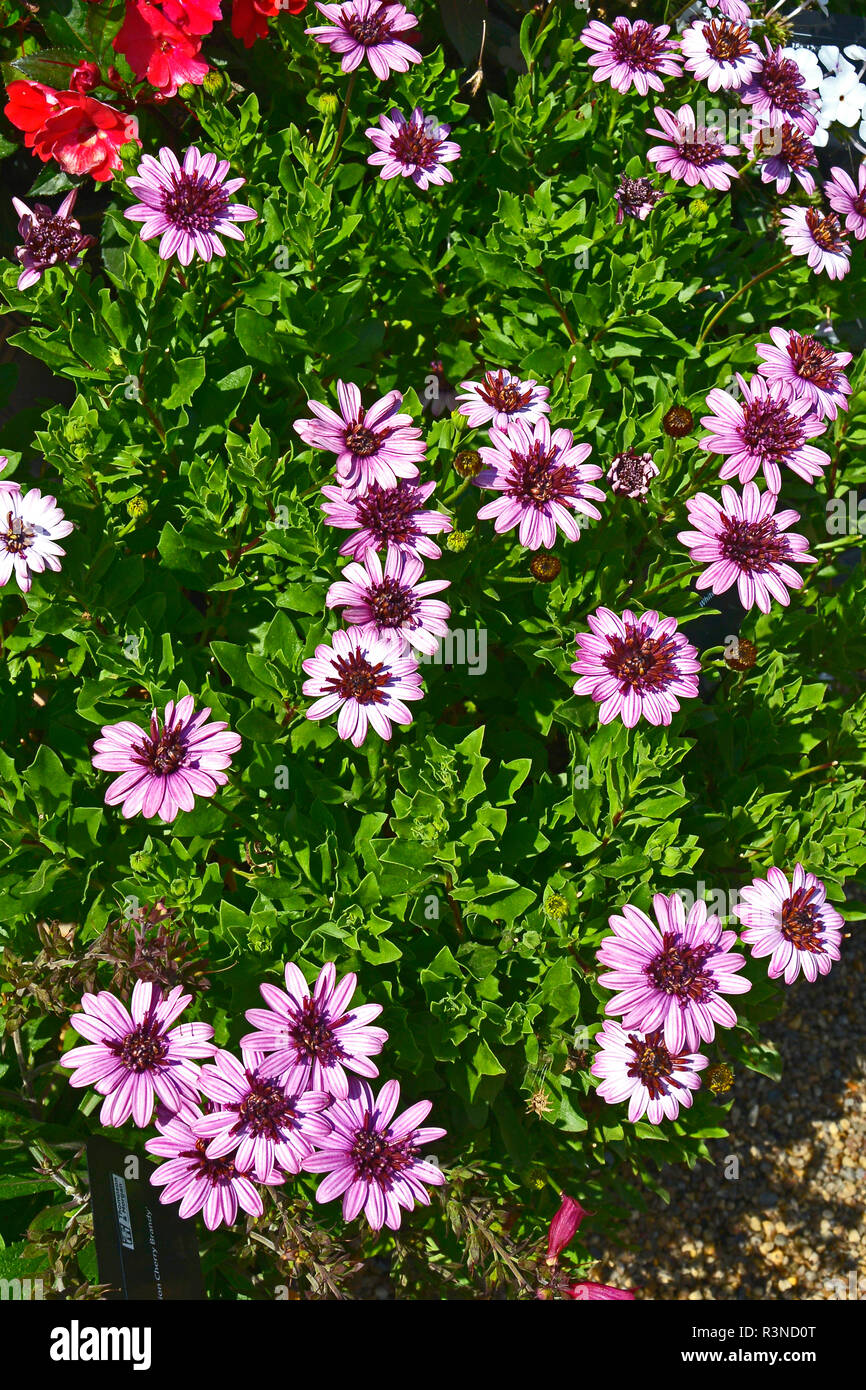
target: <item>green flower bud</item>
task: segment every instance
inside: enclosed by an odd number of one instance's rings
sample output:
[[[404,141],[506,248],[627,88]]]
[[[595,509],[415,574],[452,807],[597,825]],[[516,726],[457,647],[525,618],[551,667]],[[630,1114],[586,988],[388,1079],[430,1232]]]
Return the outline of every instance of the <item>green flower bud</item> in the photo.
[[[472,532],[466,531],[461,531],[456,529],[447,535],[445,542],[446,548],[455,553],[459,553],[465,550],[469,545],[472,539]]]

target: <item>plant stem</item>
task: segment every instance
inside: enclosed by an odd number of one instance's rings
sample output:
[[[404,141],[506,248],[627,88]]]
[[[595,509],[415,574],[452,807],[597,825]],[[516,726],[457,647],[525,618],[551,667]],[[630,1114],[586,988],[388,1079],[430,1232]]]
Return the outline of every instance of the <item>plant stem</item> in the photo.
[[[696,345],[698,350],[702,347],[710,331],[718,320],[735,301],[745,292],[765,277],[793,260],[793,252],[753,277],[743,285],[728,299],[722,304],[703,329]]]
[[[356,72],[352,72],[348,83],[343,105],[335,146],[330,159],[322,175],[323,179],[327,176],[336,160],[341,147],[345,131],[350,103],[356,80]]]

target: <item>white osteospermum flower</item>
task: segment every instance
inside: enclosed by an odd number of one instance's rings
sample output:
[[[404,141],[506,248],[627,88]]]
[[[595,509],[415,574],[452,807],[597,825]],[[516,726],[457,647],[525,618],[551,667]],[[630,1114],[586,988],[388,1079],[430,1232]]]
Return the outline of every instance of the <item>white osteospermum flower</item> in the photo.
[[[848,127],[856,126],[861,119],[866,101],[866,85],[859,81],[854,67],[843,59],[836,74],[823,80],[818,89],[822,104],[820,120],[822,125],[827,126],[834,120]]]
[[[48,569],[59,572],[61,568],[60,558],[66,551],[55,542],[71,533],[73,526],[58,507],[53,496],[44,496],[35,488],[24,494],[9,484],[0,491],[0,587],[5,586],[14,574],[20,590],[25,593],[30,591],[33,573],[41,573]]]
[[[805,84],[816,91],[825,75],[815,53],[810,49],[798,47],[785,47],[782,51],[784,57],[794,61],[802,74]]]

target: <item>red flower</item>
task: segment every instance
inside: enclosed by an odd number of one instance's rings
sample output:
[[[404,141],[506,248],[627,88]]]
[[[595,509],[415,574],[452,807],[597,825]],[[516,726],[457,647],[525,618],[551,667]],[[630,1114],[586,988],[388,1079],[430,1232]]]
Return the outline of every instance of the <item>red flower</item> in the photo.
[[[82,61],[75,67],[70,76],[69,83],[69,89],[73,92],[85,94],[101,84],[101,75],[98,65],[89,61]]]
[[[634,1300],[635,1296],[633,1291],[587,1281],[582,1281],[561,1289],[565,1296],[574,1300]]]
[[[38,83],[20,81],[9,84],[6,115],[17,128],[25,132],[25,143],[44,163],[53,158],[68,174],[90,173],[96,181],[106,181],[121,164],[118,152],[121,144],[138,138],[136,117],[126,115],[80,91],[58,91]]]
[[[205,35],[211,32],[216,21],[222,19],[221,0],[164,0],[160,7],[166,17],[188,35]]]
[[[551,1223],[548,1236],[547,1264],[555,1264],[560,1254],[572,1240],[578,1229],[583,1218],[590,1214],[575,1200],[563,1193],[561,1197],[561,1204]]]
[[[25,146],[32,148],[36,132],[40,131],[51,114],[58,109],[58,95],[55,90],[40,83],[22,80],[10,83],[7,90],[8,102],[3,112],[14,126],[25,133]]]
[[[113,48],[127,59],[137,79],[146,80],[166,97],[175,96],[179,85],[186,83],[200,86],[208,69],[208,64],[198,57],[201,45],[199,38],[187,34],[147,0],[127,0],[124,23],[113,41]]]
[[[265,38],[268,31],[268,20],[276,16],[279,12],[288,9],[289,14],[296,15],[302,14],[306,7],[306,0],[233,0],[231,28],[234,37],[241,39],[246,47],[251,47],[257,38]]]

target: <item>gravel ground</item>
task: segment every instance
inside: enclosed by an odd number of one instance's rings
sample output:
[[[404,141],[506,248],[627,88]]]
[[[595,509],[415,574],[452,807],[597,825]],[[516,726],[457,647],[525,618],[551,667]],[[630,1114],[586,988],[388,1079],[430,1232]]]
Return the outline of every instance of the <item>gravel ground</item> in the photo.
[[[800,978],[790,990],[784,1011],[766,1030],[783,1057],[781,1082],[743,1071],[736,1076],[728,1139],[708,1141],[713,1161],[693,1171],[666,1168],[661,1179],[671,1195],[670,1206],[651,1195],[647,1212],[637,1213],[622,1230],[623,1248],[615,1253],[584,1227],[586,1243],[600,1260],[591,1278],[639,1289],[639,1297],[654,1299],[816,1300],[866,1298],[866,1008],[866,933],[854,927],[842,947],[842,961],[814,985]],[[732,1154],[739,1158],[739,1179],[725,1179],[725,1158]]]

